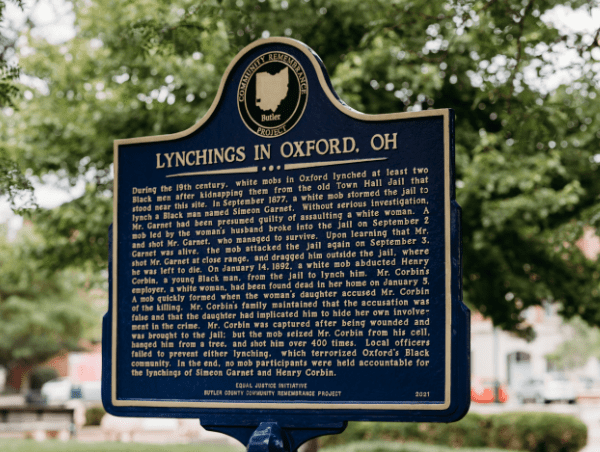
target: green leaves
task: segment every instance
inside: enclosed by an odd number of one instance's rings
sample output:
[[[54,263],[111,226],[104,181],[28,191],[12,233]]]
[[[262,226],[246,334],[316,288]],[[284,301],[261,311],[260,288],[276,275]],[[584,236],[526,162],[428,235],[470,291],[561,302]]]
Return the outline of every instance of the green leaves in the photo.
[[[87,187],[83,196],[53,209],[37,209],[29,214],[39,228],[44,231],[44,242],[32,251],[37,259],[42,259],[45,268],[58,269],[72,266],[83,268],[89,266],[96,271],[106,269],[108,257],[108,226],[112,221],[112,192],[106,188],[92,184]]]
[[[0,108],[10,107],[14,107],[16,99],[19,93],[19,88],[15,82],[19,79],[20,73],[20,68],[10,61],[16,45],[16,40],[4,31],[0,36]],[[0,0],[0,20],[2,20],[5,12],[6,1]],[[12,3],[16,4],[19,8],[23,9],[23,4],[22,0],[8,0]]]
[[[374,1],[342,0],[269,0],[254,2],[235,0],[175,1],[138,0],[134,1],[74,1],[78,34],[72,41],[56,46],[28,37],[33,52],[19,62],[27,75],[41,79],[47,89],[23,88],[30,91],[13,116],[5,119],[1,131],[6,155],[36,175],[55,174],[73,184],[82,179],[89,184],[83,197],[51,211],[35,211],[31,218],[41,225],[45,240],[35,247],[35,258],[51,269],[91,263],[95,269],[107,266],[106,233],[112,219],[111,168],[114,139],[173,133],[189,128],[208,111],[227,65],[242,47],[263,36],[286,36],[304,41],[319,54],[331,76],[333,87],[350,106],[369,114],[453,107],[456,114],[456,156],[457,198],[463,210],[464,280],[465,298],[470,306],[492,317],[494,323],[528,337],[530,330],[523,311],[548,299],[560,304],[565,316],[581,315],[591,323],[600,323],[600,303],[596,263],[587,261],[575,244],[587,225],[597,228],[600,217],[598,164],[600,147],[599,58],[597,34],[565,36],[548,19],[547,13],[566,2],[555,0]],[[556,62],[570,52],[582,57],[568,62],[569,82],[558,82]],[[574,9],[586,4],[585,0],[568,2]]]
[[[19,78],[20,70],[18,67],[8,65],[5,61],[0,61],[0,106],[6,107],[10,107],[14,106],[14,100],[20,92],[15,82]]]
[[[572,337],[568,340],[564,342],[552,353],[545,357],[557,370],[564,370],[580,368],[586,365],[590,357],[600,357],[600,333],[598,328],[591,328],[579,319],[575,319],[568,323],[573,332]]]
[[[0,240],[0,332],[0,364],[8,368],[17,363],[37,363],[45,360],[61,351],[78,349],[81,338],[96,339],[98,332],[91,329],[96,323],[101,311],[94,306],[86,286],[92,280],[84,272],[71,270],[58,272],[51,271],[44,267],[43,261],[32,259],[31,249],[40,243],[40,239],[36,237],[31,225],[26,225],[15,242],[8,243],[2,236]]]

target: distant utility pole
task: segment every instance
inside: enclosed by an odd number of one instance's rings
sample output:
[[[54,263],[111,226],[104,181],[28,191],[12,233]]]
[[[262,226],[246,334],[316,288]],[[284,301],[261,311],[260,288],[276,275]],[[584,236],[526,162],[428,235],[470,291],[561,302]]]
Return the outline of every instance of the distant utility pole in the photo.
[[[499,376],[499,335],[497,327],[493,326],[493,363],[494,385],[493,389],[494,393],[494,403],[500,403],[499,392],[500,383]]]

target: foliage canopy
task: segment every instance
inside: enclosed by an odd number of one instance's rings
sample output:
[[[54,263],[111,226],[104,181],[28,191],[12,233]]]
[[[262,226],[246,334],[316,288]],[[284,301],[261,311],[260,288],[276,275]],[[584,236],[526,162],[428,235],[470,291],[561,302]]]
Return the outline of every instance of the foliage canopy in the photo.
[[[213,100],[226,66],[242,47],[263,36],[287,36],[306,42],[323,60],[338,94],[352,107],[370,114],[434,108],[454,108],[456,115],[457,198],[463,210],[464,284],[466,302],[494,320],[495,324],[525,336],[531,334],[522,311],[545,300],[560,302],[564,316],[579,315],[591,324],[600,325],[600,276],[596,263],[586,260],[574,244],[587,224],[597,229],[600,220],[599,131],[600,31],[594,33],[563,33],[546,14],[554,8],[590,7],[587,0],[437,0],[433,1],[383,0],[261,0],[254,2],[239,0],[172,1],[158,0],[73,0],[78,36],[62,45],[52,45],[27,33],[28,55],[19,61],[24,72],[45,82],[46,90],[30,89],[18,112],[4,121],[0,133],[12,156],[38,177],[53,172],[73,184],[82,177],[89,183],[83,197],[53,210],[32,213],[46,233],[45,264],[58,268],[92,261],[99,269],[107,265],[107,228],[111,221],[112,147],[113,139],[172,133],[188,128],[205,114]],[[558,82],[557,66],[568,53],[568,81]]]
[[[15,106],[20,91],[17,83],[20,73],[20,68],[11,61],[14,56],[18,35],[9,33],[4,33],[0,28],[0,108],[7,108],[11,109]],[[0,195],[7,195],[13,207],[16,207],[14,201],[22,191],[31,191],[32,187],[29,181],[23,174],[16,162],[9,157],[3,144],[0,143]],[[0,22],[3,22],[6,6],[6,1],[0,0]],[[13,0],[12,2],[20,7],[24,6],[21,0]]]
[[[80,348],[80,340],[89,336],[93,326],[99,316],[91,306],[89,297],[85,295],[86,284],[90,283],[85,274],[71,270],[54,271],[44,266],[43,260],[31,258],[32,252],[41,241],[33,232],[33,225],[26,225],[14,242],[7,242],[5,227],[0,228],[0,332],[0,365],[9,369],[17,364],[38,364],[65,350],[74,350]]]

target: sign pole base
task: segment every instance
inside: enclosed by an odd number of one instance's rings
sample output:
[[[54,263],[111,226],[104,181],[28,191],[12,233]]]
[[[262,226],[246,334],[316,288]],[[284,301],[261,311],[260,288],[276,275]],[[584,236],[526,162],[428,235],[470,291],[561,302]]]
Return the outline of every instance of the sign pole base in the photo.
[[[281,426],[279,422],[275,421],[265,421],[256,426],[232,426],[202,425],[206,430],[222,433],[235,438],[243,444],[247,444],[247,452],[296,452],[301,445],[310,440],[321,436],[341,433],[347,426],[347,422],[329,425],[328,428],[304,428],[296,426],[292,427]]]
[[[249,452],[290,452],[288,441],[286,441],[285,434],[276,422],[262,422],[254,432],[250,438],[247,450]]]

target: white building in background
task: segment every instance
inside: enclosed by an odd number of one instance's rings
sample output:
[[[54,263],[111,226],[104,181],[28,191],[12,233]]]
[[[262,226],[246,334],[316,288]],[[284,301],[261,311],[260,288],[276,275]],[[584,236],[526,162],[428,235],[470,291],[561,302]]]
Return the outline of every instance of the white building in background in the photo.
[[[524,379],[531,376],[541,376],[548,371],[547,355],[555,351],[558,346],[571,336],[571,328],[563,323],[563,319],[556,314],[556,306],[548,305],[544,307],[531,307],[526,312],[526,320],[534,329],[537,337],[531,342],[526,341],[502,330],[493,328],[492,322],[476,312],[472,313],[471,322],[471,373],[473,382],[479,379],[492,380],[497,380],[510,386],[514,386]]]
[[[550,370],[545,356],[555,351],[558,346],[572,337],[572,330],[557,313],[557,305],[547,304],[543,307],[539,306],[531,307],[525,313],[526,322],[534,328],[537,337],[531,343],[498,329],[494,329],[490,320],[485,318],[478,312],[473,312],[471,318],[471,374],[473,383],[480,379],[497,380],[501,383],[514,387],[525,378],[531,376],[540,377]],[[600,238],[595,235],[592,228],[586,228],[583,236],[576,244],[587,258],[591,260],[597,260],[600,255]],[[591,360],[585,367],[576,373],[584,374],[595,379],[600,379],[600,365],[597,360]]]

